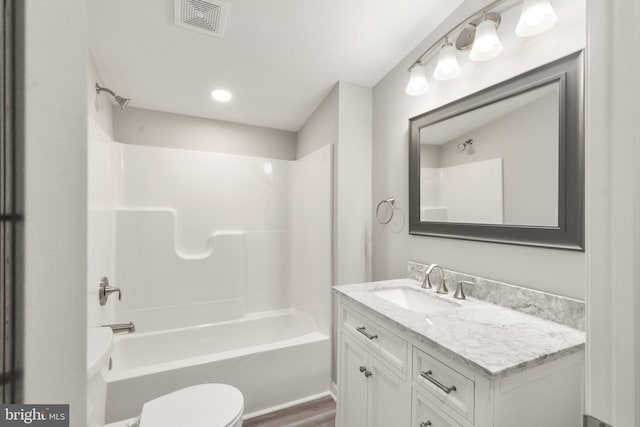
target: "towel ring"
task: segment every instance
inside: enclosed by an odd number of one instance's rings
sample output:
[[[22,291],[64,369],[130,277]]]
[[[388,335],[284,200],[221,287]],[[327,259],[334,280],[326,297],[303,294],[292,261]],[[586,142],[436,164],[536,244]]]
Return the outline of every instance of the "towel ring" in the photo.
[[[394,207],[395,199],[391,197],[386,199],[379,202],[376,209],[376,217],[377,221],[381,224],[388,224],[392,220],[394,213]],[[380,211],[382,206],[388,206],[388,210],[382,210],[382,219],[381,217],[381,213]],[[386,211],[388,212],[385,216]]]

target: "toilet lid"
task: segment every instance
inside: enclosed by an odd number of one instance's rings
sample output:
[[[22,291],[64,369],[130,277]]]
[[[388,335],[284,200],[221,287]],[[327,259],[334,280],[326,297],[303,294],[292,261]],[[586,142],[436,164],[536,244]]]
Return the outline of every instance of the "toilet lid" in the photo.
[[[201,427],[226,427],[235,423],[241,417],[244,407],[243,396],[239,390],[229,385],[223,384],[204,384],[185,388],[154,399],[144,404],[140,418],[139,427],[174,427],[178,426]]]

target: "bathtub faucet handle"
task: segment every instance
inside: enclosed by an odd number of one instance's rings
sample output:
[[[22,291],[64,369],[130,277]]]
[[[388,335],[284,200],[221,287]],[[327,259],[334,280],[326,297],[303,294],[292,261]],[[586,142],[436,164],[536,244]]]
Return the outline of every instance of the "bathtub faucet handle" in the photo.
[[[99,283],[99,297],[100,305],[106,305],[109,295],[113,293],[118,293],[118,300],[121,301],[122,292],[120,288],[113,287],[109,285],[108,277],[103,277]]]

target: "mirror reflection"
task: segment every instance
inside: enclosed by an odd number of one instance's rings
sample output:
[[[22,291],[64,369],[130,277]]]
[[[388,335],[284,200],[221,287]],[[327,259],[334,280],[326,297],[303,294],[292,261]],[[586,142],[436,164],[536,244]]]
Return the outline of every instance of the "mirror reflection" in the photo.
[[[560,87],[557,81],[421,128],[419,132],[420,150],[420,222],[437,222],[516,225],[554,227],[558,225],[558,215],[560,108]]]

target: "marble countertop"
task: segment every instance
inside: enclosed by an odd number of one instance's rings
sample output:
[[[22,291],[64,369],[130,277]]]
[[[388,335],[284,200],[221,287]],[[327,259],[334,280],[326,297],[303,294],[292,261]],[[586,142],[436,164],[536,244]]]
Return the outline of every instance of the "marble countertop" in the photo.
[[[335,286],[334,291],[363,306],[370,309],[402,329],[414,335],[419,340],[453,356],[457,359],[491,377],[504,376],[536,366],[577,352],[584,348],[585,340],[584,332],[556,323],[486,302],[467,297],[467,301],[453,299],[451,289],[448,295],[439,295],[433,290],[422,290],[418,281],[411,279],[394,280]],[[414,312],[374,295],[371,291],[401,286],[406,285],[422,292],[428,292],[436,297],[458,302],[460,306],[425,314]]]

